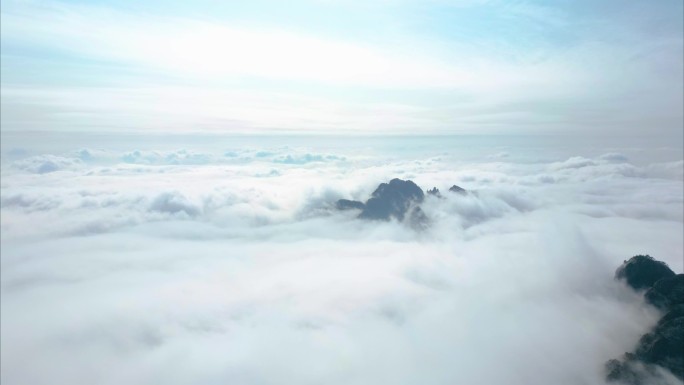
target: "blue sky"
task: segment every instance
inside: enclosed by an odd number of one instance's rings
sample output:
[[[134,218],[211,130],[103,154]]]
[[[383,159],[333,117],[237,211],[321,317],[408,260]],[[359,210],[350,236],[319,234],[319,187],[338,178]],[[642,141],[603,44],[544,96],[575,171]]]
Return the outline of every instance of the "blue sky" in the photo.
[[[7,1],[2,3],[2,131],[281,133],[285,132],[346,133],[507,134],[511,133],[648,134],[682,136],[683,12],[681,1],[410,1],[303,0],[287,2],[151,1]]]

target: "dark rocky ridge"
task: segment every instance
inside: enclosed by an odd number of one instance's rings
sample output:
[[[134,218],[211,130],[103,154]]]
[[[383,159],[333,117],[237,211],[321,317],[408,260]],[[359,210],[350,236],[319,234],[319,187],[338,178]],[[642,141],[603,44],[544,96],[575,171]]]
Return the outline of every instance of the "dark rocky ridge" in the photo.
[[[456,185],[452,185],[449,189],[448,191],[451,193],[455,193],[461,195],[465,195],[469,192],[468,191]],[[444,197],[441,193],[439,189],[437,187],[433,187],[432,189],[427,190],[427,195],[431,195],[439,198],[443,198]]]
[[[467,194],[467,191],[464,189],[456,185],[454,185],[448,189],[450,190],[448,191],[455,193],[457,193],[463,195]]]
[[[616,272],[616,279],[623,280],[627,285],[636,290],[649,289],[645,294],[646,301],[655,306],[665,313],[654,328],[648,333],[641,337],[634,351],[625,353],[621,359],[613,359],[606,363],[607,380],[632,385],[642,385],[658,383],[663,379],[659,368],[666,369],[679,379],[684,381],[684,274],[675,274],[665,263],[658,261],[647,255],[638,255],[625,262]]]
[[[363,219],[384,220],[388,220],[392,218],[402,221],[413,203],[420,204],[424,198],[424,194],[421,188],[410,180],[406,181],[396,178],[387,183],[383,183],[371,194],[371,198],[366,202],[365,207],[358,217]]]
[[[336,209],[341,210],[359,209],[362,210],[365,208],[365,204],[362,202],[344,199],[341,199],[336,202]]]
[[[664,262],[658,261],[648,255],[637,255],[626,261],[617,269],[615,277],[620,280],[625,280],[627,284],[636,290],[647,289],[653,286],[659,279],[673,277],[675,274]]]
[[[387,221],[393,219],[400,221],[407,219],[411,226],[421,229],[426,227],[429,220],[425,214],[419,206],[425,198],[425,194],[420,187],[410,180],[403,180],[396,178],[389,182],[380,184],[365,203],[358,201],[343,199],[338,200],[335,205],[338,210],[346,210],[355,209],[362,210],[358,218],[370,220],[380,220]],[[466,190],[454,185],[449,191],[461,194],[465,194]],[[442,197],[439,191],[436,187],[427,191],[427,194]]]
[[[684,304],[684,274],[679,274],[671,277],[661,279],[654,284],[645,294],[646,300],[650,303],[662,310],[666,310],[678,304]]]
[[[439,197],[441,198],[442,196],[438,188],[437,187],[433,187],[432,189],[427,190],[427,194],[430,195],[434,196]]]

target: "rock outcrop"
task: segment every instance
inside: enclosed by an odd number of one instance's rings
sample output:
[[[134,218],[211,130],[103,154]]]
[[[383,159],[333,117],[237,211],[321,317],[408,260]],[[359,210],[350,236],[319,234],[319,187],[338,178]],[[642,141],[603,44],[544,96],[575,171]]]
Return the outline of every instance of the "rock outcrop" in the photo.
[[[678,306],[672,308],[658,323],[654,329],[642,337],[639,342],[634,354],[637,359],[647,364],[657,365],[667,369],[680,379],[684,379],[684,315],[680,307]]]
[[[427,195],[430,195],[435,196],[439,198],[443,197],[442,196],[438,188],[437,187],[433,187],[432,189],[427,190]]]
[[[650,332],[641,337],[634,351],[625,353],[621,359],[614,359],[607,362],[605,367],[607,380],[630,385],[642,385],[658,383],[668,374],[663,374],[664,368],[680,380],[684,380],[684,274],[676,274],[663,262],[657,261],[650,256],[638,255],[625,262],[616,272],[616,279],[622,280],[635,290],[642,290],[647,289],[645,296],[646,301],[660,309],[665,314]]]
[[[617,269],[615,277],[620,280],[624,280],[630,286],[636,290],[647,289],[653,286],[659,279],[673,277],[675,274],[664,262],[658,261],[648,255],[637,255],[626,261]]]
[[[334,206],[339,210],[349,210],[356,209],[361,211],[358,217],[362,219],[388,221],[392,219],[400,221],[405,221],[415,229],[425,229],[429,223],[429,219],[419,205],[424,201],[426,194],[413,181],[396,178],[387,183],[381,183],[365,203],[358,201],[343,199],[338,200]],[[438,188],[434,187],[427,191],[427,195],[443,198]],[[448,191],[460,194],[467,194],[466,190],[454,185]]]
[[[463,195],[467,194],[467,190],[464,189],[456,185],[453,185],[453,186],[449,188],[449,192],[455,193]]]
[[[658,281],[645,293],[645,297],[648,302],[662,310],[666,310],[676,305],[684,304],[684,274],[679,274],[672,277],[664,278]]]
[[[383,183],[371,194],[371,198],[366,202],[365,207],[358,218],[377,220],[389,220],[393,217],[401,222],[412,205],[421,203],[424,198],[424,193],[415,183],[409,180],[406,181],[394,178],[388,183]]]
[[[344,199],[341,199],[336,202],[336,208],[339,210],[344,210],[357,209],[362,210],[365,208],[365,204],[363,202]]]

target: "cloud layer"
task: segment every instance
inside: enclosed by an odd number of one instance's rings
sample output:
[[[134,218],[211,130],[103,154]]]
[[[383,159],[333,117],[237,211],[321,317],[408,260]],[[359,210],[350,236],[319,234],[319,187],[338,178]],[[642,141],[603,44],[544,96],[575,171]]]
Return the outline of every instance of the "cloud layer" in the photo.
[[[682,161],[633,165],[626,156],[610,151],[594,156],[551,157],[548,161],[522,162],[511,148],[505,158],[498,149],[476,161],[465,162],[451,154],[423,157],[342,149],[275,147],[215,151],[193,150],[80,150],[40,155],[20,154],[2,167],[2,384],[95,383],[103,384],[284,383],[375,384],[379,383],[602,384],[602,363],[629,350],[659,316],[642,298],[611,279],[614,269],[631,254],[648,253],[668,262],[675,271],[682,271]],[[400,223],[359,221],[352,213],[334,211],[332,205],[338,198],[365,199],[378,184],[394,177],[413,180],[425,189],[435,186],[444,191],[455,182],[473,192],[466,196],[451,194],[445,199],[428,197],[422,206],[432,225],[422,232]]]

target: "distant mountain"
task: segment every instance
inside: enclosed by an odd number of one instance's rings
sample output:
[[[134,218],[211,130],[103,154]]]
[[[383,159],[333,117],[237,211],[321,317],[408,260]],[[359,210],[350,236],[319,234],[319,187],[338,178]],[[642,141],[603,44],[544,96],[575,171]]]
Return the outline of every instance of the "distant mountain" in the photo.
[[[449,188],[449,191],[453,193],[457,193],[463,195],[467,194],[467,191],[464,189],[456,185],[453,185],[453,186]]]
[[[366,202],[365,207],[358,218],[377,220],[388,220],[392,218],[402,221],[406,214],[413,204],[420,204],[424,199],[424,194],[421,188],[411,181],[407,181],[395,178],[388,183],[383,183],[379,185],[375,191],[371,194],[371,198]]]
[[[339,210],[345,210],[356,209],[361,210],[359,219],[388,221],[394,219],[401,221],[407,220],[411,226],[416,227],[421,229],[426,227],[429,220],[419,205],[424,201],[425,197],[423,190],[412,181],[395,178],[386,183],[381,183],[371,195],[371,196],[365,203],[346,199],[341,199],[337,201],[335,206]],[[455,185],[448,190],[464,195],[467,191]],[[427,192],[428,195],[441,197],[439,190],[435,187]]]
[[[430,195],[434,196],[439,197],[441,198],[442,196],[438,188],[437,187],[433,187],[432,189],[427,190],[427,194]]]

